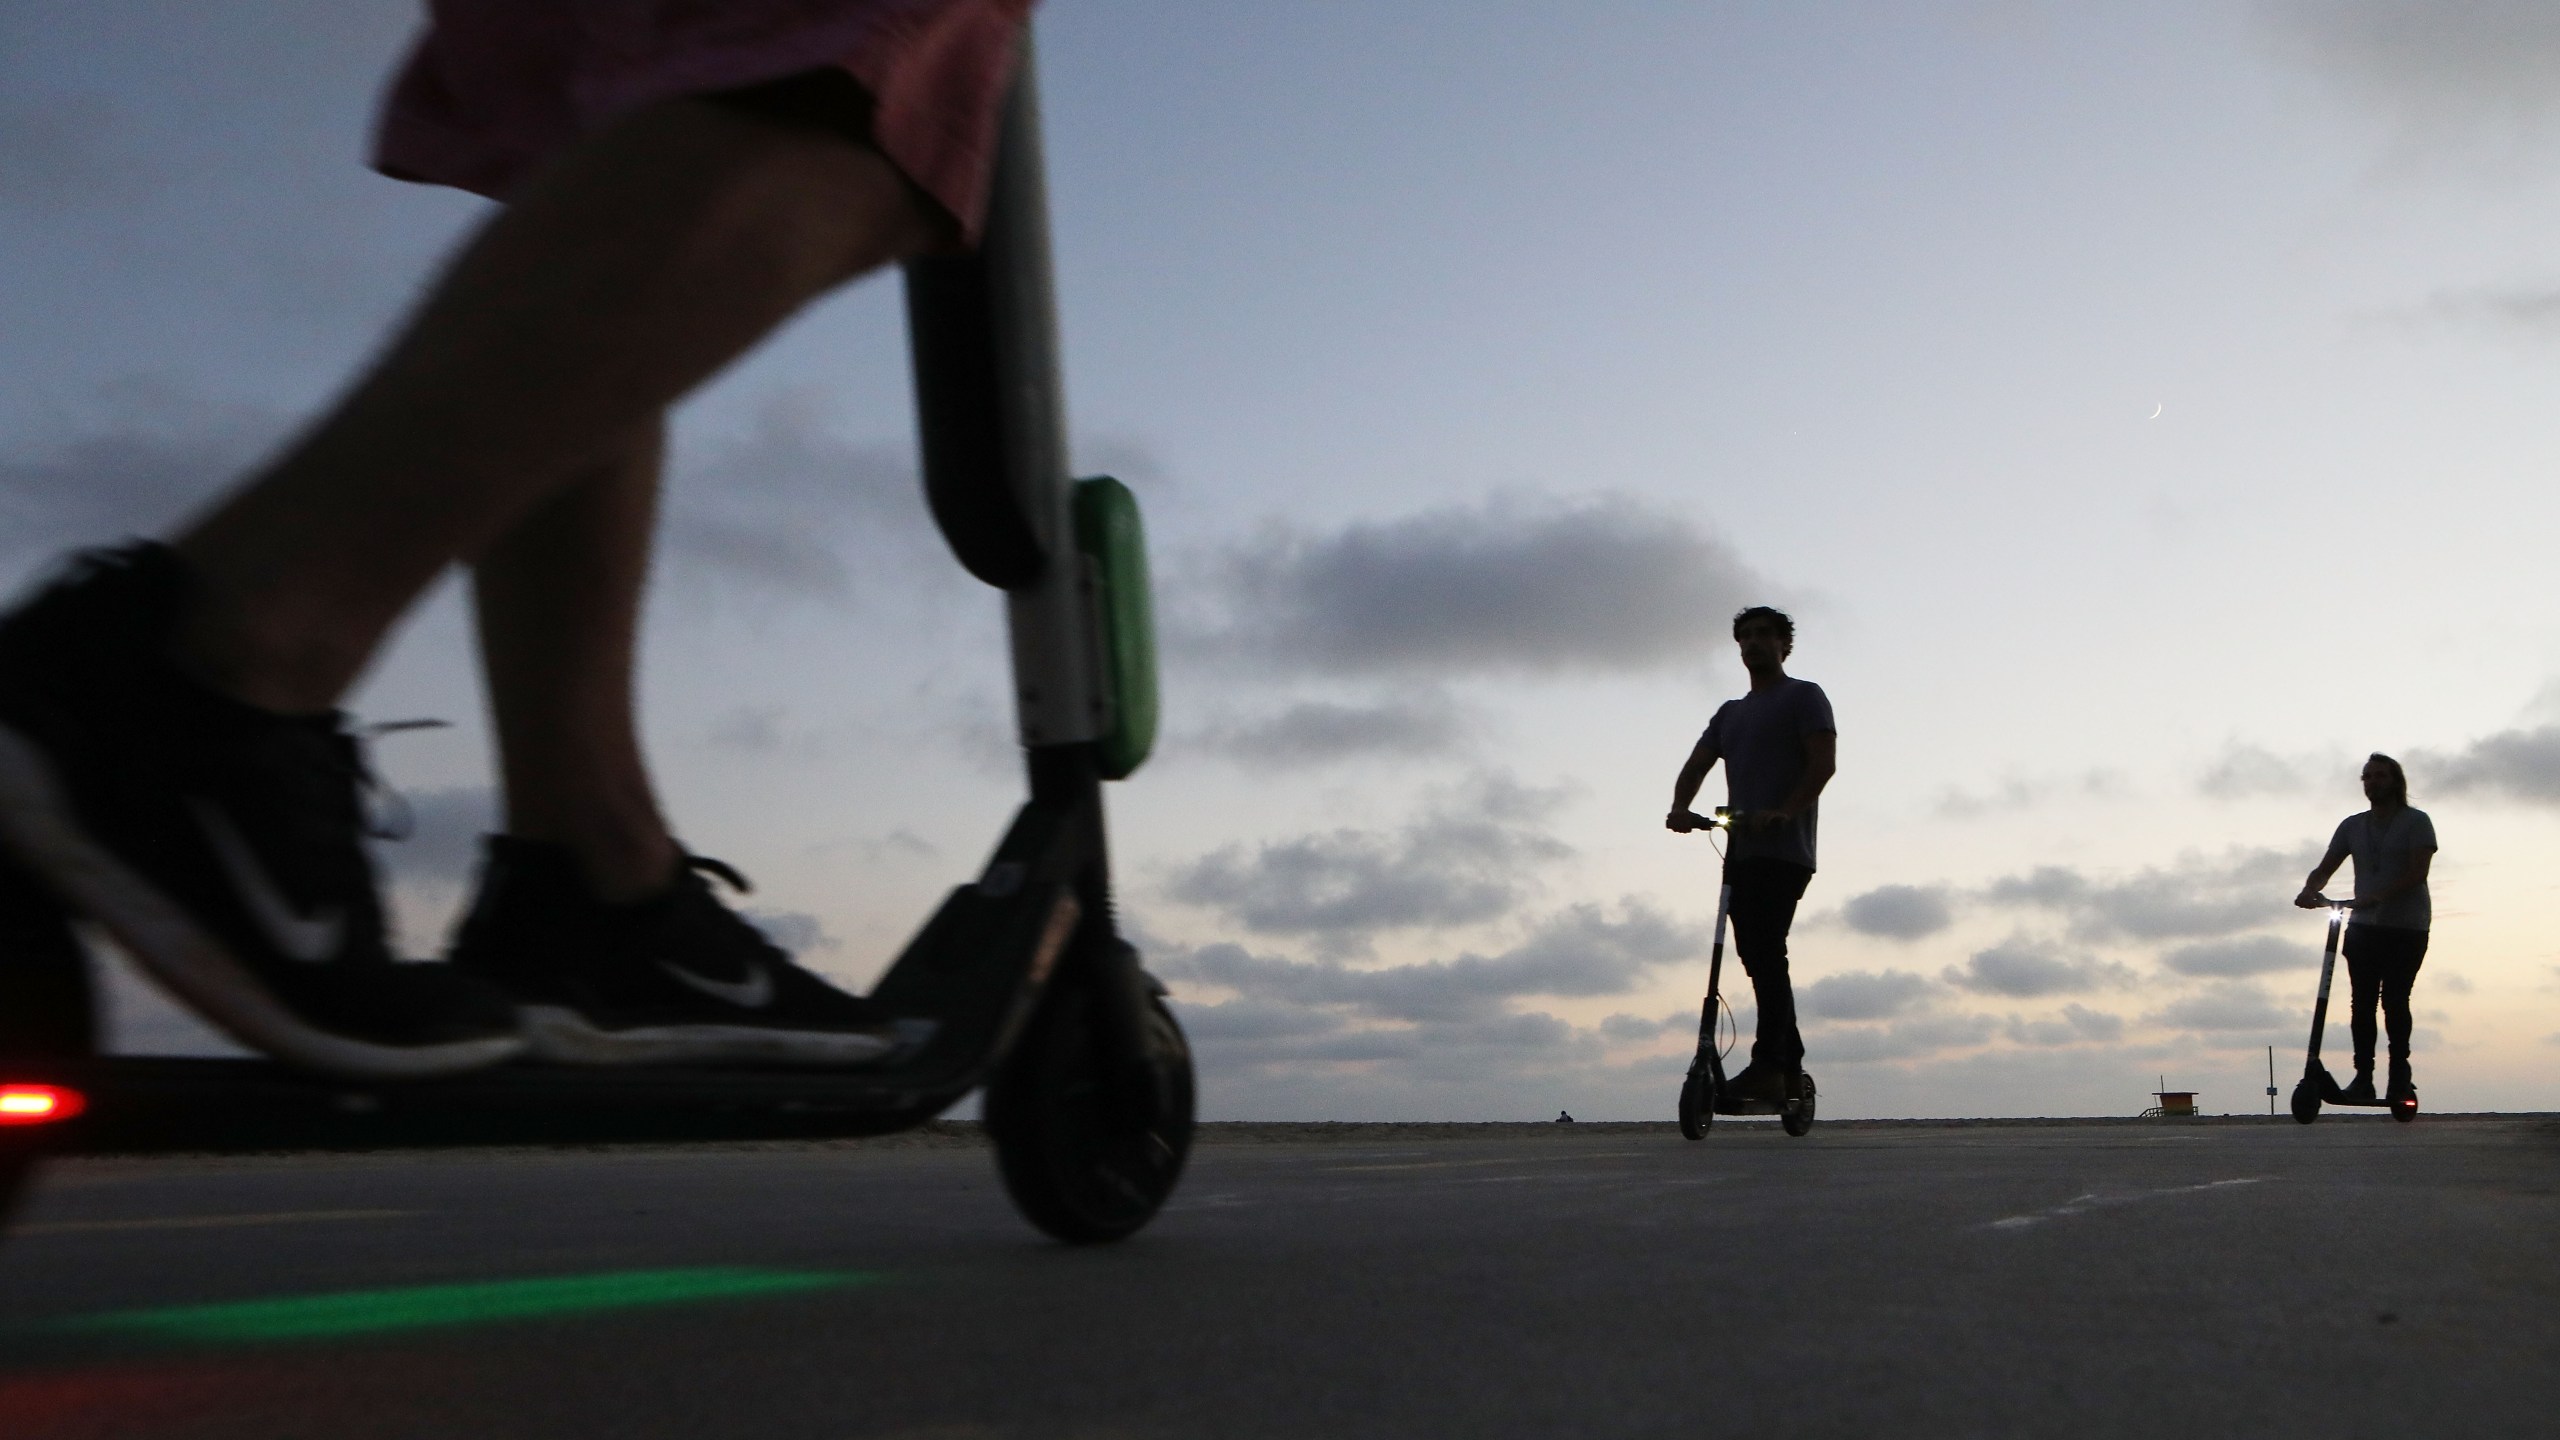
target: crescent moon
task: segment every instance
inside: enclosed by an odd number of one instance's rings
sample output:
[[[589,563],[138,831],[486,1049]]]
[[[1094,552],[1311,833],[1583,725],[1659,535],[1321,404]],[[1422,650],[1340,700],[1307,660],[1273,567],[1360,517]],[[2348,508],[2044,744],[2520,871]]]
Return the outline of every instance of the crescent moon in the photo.
[[[2164,403],[2156,403],[2153,414],[2146,418],[2155,419],[2159,418],[2165,408]]]

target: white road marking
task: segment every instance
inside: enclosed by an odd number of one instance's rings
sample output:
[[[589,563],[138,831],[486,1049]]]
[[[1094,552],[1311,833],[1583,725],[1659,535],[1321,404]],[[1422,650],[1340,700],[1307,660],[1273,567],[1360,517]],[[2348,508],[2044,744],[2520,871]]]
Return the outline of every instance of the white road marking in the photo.
[[[14,1227],[10,1233],[16,1236],[156,1230],[204,1229],[325,1222],[379,1220],[415,1217],[429,1212],[409,1209],[296,1211],[150,1218],[144,1219],[49,1222]]]
[[[1464,1168],[1523,1163],[1527,1160],[1543,1159],[1560,1160],[1579,1160],[1634,1157],[1656,1152],[1603,1152],[1545,1157],[1527,1157],[1513,1156],[1467,1160],[1433,1161],[1321,1167],[1325,1173],[1372,1172]]]
[[[2200,1193],[2263,1183],[2276,1177],[2260,1176],[2220,1180],[2194,1185],[2133,1192],[2115,1196],[2102,1196],[2092,1191],[2045,1210],[1989,1221],[1983,1228],[2010,1231],[2023,1230],[2057,1218],[2082,1214],[2096,1209],[2117,1207],[2168,1196]]]

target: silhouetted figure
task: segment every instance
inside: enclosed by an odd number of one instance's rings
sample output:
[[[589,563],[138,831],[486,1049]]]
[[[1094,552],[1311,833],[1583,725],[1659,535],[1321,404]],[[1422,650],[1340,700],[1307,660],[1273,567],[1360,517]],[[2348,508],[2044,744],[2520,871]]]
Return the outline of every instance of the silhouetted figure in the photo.
[[[1753,606],[1735,615],[1732,632],[1750,679],[1749,693],[1720,707],[1677,776],[1667,827],[1683,834],[1693,828],[1686,816],[1709,770],[1722,759],[1728,779],[1728,806],[1736,812],[1722,874],[1731,891],[1729,914],[1737,954],[1753,984],[1759,1018],[1750,1062],[1730,1081],[1729,1092],[1739,1099],[1788,1102],[1799,1089],[1804,1054],[1788,970],[1787,938],[1798,903],[1815,870],[1817,798],[1836,770],[1836,726],[1827,697],[1816,683],[1787,676],[1783,667],[1793,648],[1791,617],[1771,607]]]
[[[2388,1030],[2390,1067],[2385,1098],[2395,1102],[2415,1096],[2410,1060],[2411,990],[2429,944],[2431,913],[2428,877],[2437,844],[2430,817],[2408,805],[2405,772],[2394,758],[2375,752],[2367,760],[2359,777],[2371,807],[2340,822],[2321,862],[2310,872],[2295,904],[2314,909],[2329,903],[2320,891],[2344,860],[2354,859],[2354,891],[2342,948],[2350,970],[2355,1077],[2344,1089],[2345,1099],[2373,1101],[2377,998]]]
[[[1554,1123],[1563,1124],[1568,1124],[1575,1123],[1573,1118],[1568,1112],[1560,1110],[1559,1114]]]

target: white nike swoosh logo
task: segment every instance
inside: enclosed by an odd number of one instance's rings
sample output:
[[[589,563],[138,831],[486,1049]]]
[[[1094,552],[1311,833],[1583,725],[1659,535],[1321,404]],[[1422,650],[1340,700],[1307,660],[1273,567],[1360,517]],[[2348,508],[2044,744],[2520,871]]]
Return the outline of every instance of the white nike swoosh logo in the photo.
[[[682,968],[670,962],[660,961],[660,968],[679,982],[732,1005],[745,1009],[759,1009],[771,1004],[774,988],[770,973],[761,966],[748,962],[749,977],[742,981],[732,982],[713,979]]]
[[[306,917],[295,910],[260,864],[251,848],[227,816],[209,801],[190,796],[189,803],[216,856],[254,922],[273,946],[288,958],[306,963],[324,963],[338,954],[344,934],[344,913],[331,907]]]

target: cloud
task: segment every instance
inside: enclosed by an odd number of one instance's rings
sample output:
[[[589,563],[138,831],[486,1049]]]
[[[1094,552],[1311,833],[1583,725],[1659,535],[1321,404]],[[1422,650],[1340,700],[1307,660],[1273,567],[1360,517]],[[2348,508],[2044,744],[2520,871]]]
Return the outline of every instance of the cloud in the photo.
[[[2336,758],[2287,757],[2255,744],[2233,741],[2209,764],[2197,780],[2197,790],[2211,798],[2229,800],[2271,795],[2291,795],[2303,793],[2312,787],[2314,774],[2331,774],[2339,768]]]
[[[2075,1003],[2065,1007],[2058,1018],[2034,1020],[2011,1016],[2003,1028],[2003,1033],[2014,1045],[2046,1047],[2087,1043],[2112,1043],[2121,1039],[2125,1028],[2125,1021],[2116,1014],[2093,1011]]]
[[[1195,1043],[1229,1041],[1296,1041],[1335,1034],[1347,1027],[1342,1016],[1306,1005],[1276,1002],[1252,996],[1243,996],[1215,1005],[1184,1004],[1180,1020],[1187,1036]],[[1170,961],[1156,968],[1178,974]]]
[[[1854,1026],[1826,1029],[1808,1043],[1808,1064],[1855,1064],[1912,1059],[1948,1050],[1972,1048],[1986,1043],[2000,1030],[1999,1024],[1988,1016],[1921,1016],[1884,1026]]]
[[[1535,826],[1561,802],[1561,792],[1534,791],[1502,776],[1488,774],[1392,834],[1346,829],[1261,844],[1249,852],[1241,845],[1225,846],[1176,871],[1164,886],[1169,899],[1219,910],[1234,923],[1259,934],[1331,936],[1356,947],[1377,931],[1406,927],[1481,923],[1509,914],[1533,889],[1536,868],[1571,856],[1573,851]]]
[[[2560,722],[2547,721],[2512,728],[2476,739],[2449,751],[2415,748],[2395,751],[2411,773],[2413,789],[2420,793],[2479,795],[2538,804],[2560,803]],[[2254,744],[2234,741],[2207,767],[2198,780],[2198,790],[2215,799],[2242,799],[2267,795],[2295,795],[2326,787],[2351,800],[2360,758],[2340,753],[2284,756]],[[2549,690],[2530,710],[2550,710],[2553,694]]]
[[[849,850],[865,864],[882,864],[895,861],[915,861],[937,858],[941,853],[940,847],[907,827],[898,827],[879,837],[851,837],[821,841],[807,847],[811,855],[830,854]]]
[[[0,93],[0,176],[5,176],[12,204],[91,205],[132,197],[155,178],[155,167],[136,143],[120,110],[95,94],[20,91]]]
[[[1327,1011],[1366,1021],[1478,1024],[1507,1012],[1507,1002],[1526,996],[1593,997],[1627,993],[1659,967],[1693,959],[1705,948],[1698,927],[1674,921],[1639,901],[1627,900],[1614,918],[1597,905],[1577,905],[1543,921],[1518,945],[1493,955],[1462,954],[1457,959],[1359,969],[1334,960],[1308,961],[1256,954],[1234,944],[1214,944],[1163,959],[1158,966],[1169,978],[1226,989],[1257,1001]]]
[[[1212,726],[1183,741],[1185,747],[1207,750],[1255,768],[1277,770],[1312,766],[1365,757],[1433,758],[1457,751],[1470,729],[1456,704],[1444,694],[1427,690],[1363,705],[1314,700],[1300,702],[1260,719]]]
[[[2040,805],[2056,799],[2090,799],[2119,797],[2127,791],[2122,773],[2105,769],[2092,769],[2068,776],[2030,778],[2013,776],[1980,793],[1953,789],[1943,792],[1934,807],[1940,816],[1952,819],[1968,819],[1987,815],[2011,813]]]
[[[1850,898],[1841,909],[1844,922],[1853,930],[1863,934],[1904,941],[1918,940],[1942,931],[1953,922],[1944,887],[1924,887],[1896,884],[1879,887]]]
[[[825,728],[796,718],[791,707],[778,704],[741,705],[714,717],[702,733],[705,743],[712,749],[755,759],[783,758],[794,764],[807,764],[826,756],[831,749],[831,737]]]
[[[1665,1034],[1693,1035],[1698,1025],[1698,1015],[1687,1011],[1678,1011],[1661,1017],[1646,1017],[1623,1013],[1613,1014],[1603,1019],[1598,1027],[1602,1035],[1609,1040],[1631,1043],[1651,1041]]]
[[[2063,958],[2049,945],[2014,937],[2000,945],[1975,953],[1964,965],[1949,967],[1943,974],[1948,983],[1964,990],[2021,998],[2035,998],[2131,984],[2135,977],[2128,967],[2087,957]]]
[[[2256,985],[2241,981],[2220,981],[2174,1001],[2162,1009],[2144,1017],[2146,1023],[2174,1029],[2215,1033],[2242,1031],[2262,1033],[2290,1025],[2301,1018],[2281,1009]]]
[[[2254,929],[2285,917],[2302,875],[2319,856],[2317,846],[2286,850],[2234,846],[2219,855],[2185,854],[2171,868],[2148,868],[2126,879],[2094,879],[2073,867],[2047,866],[1996,880],[1981,893],[1992,905],[2049,911],[2066,917],[2073,938],[2088,942],[2124,939],[2147,940],[2217,937]]]
[[[2457,6],[2426,0],[2366,0],[2352,6],[2306,1],[2265,9],[2285,47],[2349,96],[2392,120],[2403,155],[2477,149],[2486,141],[2515,147],[2539,139],[2560,115],[2560,12],[2543,0],[2468,0]]]
[[[2406,765],[2413,773],[2413,788],[2456,794],[2481,794],[2535,803],[2560,803],[2560,724],[2509,730],[2476,740],[2446,756],[2417,750],[2406,755]]]
[[[1501,498],[1308,535],[1279,525],[1213,558],[1186,589],[1189,605],[1168,605],[1168,633],[1184,650],[1207,657],[1228,657],[1256,668],[1339,674],[1442,675],[1643,671],[1694,659],[1724,646],[1727,617],[1767,588],[1725,545],[1689,518],[1622,495],[1567,502]]]
[[[713,723],[706,738],[716,748],[754,755],[772,754],[783,745],[782,722],[786,711],[780,706],[750,706],[735,709],[720,717]]]
[[[2273,936],[2261,935],[2189,945],[2170,950],[2160,958],[2164,967],[2186,976],[2233,979],[2300,968],[2312,958],[2308,949],[2299,943]]]
[[[900,585],[966,586],[929,521],[908,455],[895,447],[852,444],[826,429],[823,406],[812,396],[791,391],[768,402],[745,433],[673,463],[663,547],[670,581],[770,599],[845,603],[854,597],[857,576],[896,566]],[[155,380],[129,380],[98,388],[79,421],[0,456],[0,557],[16,558],[138,534],[163,535],[233,485],[286,436],[290,421],[269,409],[218,402],[191,388]]]
[[[237,1057],[253,1053],[162,992],[116,947],[102,940],[90,944],[93,980],[96,985],[104,1046],[108,1053],[121,1054]]]
[[[471,883],[480,857],[480,837],[498,829],[500,805],[494,790],[485,785],[426,789],[402,792],[400,802],[408,812],[409,826],[405,838],[377,844],[375,851],[380,866],[400,883],[456,890]]]
[[[182,387],[136,380],[103,387],[90,399],[93,412],[76,429],[0,457],[0,555],[17,560],[68,547],[111,543],[127,536],[164,534],[190,512],[207,504],[276,441],[285,426],[280,416],[256,408],[216,404]]]
[[[2410,327],[2426,329],[2454,328],[2484,331],[2537,341],[2560,338],[2560,288],[2544,285],[2511,285],[2438,290],[2419,306],[2386,317]]]
[[[830,934],[817,916],[804,912],[745,908],[738,912],[776,945],[797,958],[840,948],[841,942]]]
[[[1802,989],[1798,1006],[1803,1013],[1824,1019],[1847,1020],[1883,1019],[1903,1012],[1920,1003],[1930,991],[1930,982],[1923,976],[1906,971],[1888,970],[1880,972],[1851,971],[1827,976]]]
[[[972,585],[951,561],[924,505],[912,455],[904,447],[850,442],[832,430],[829,407],[815,389],[781,391],[762,406],[746,429],[672,465],[663,547],[672,581],[768,601],[843,604],[854,601],[861,584],[893,569],[898,589],[927,585],[957,593]]]

